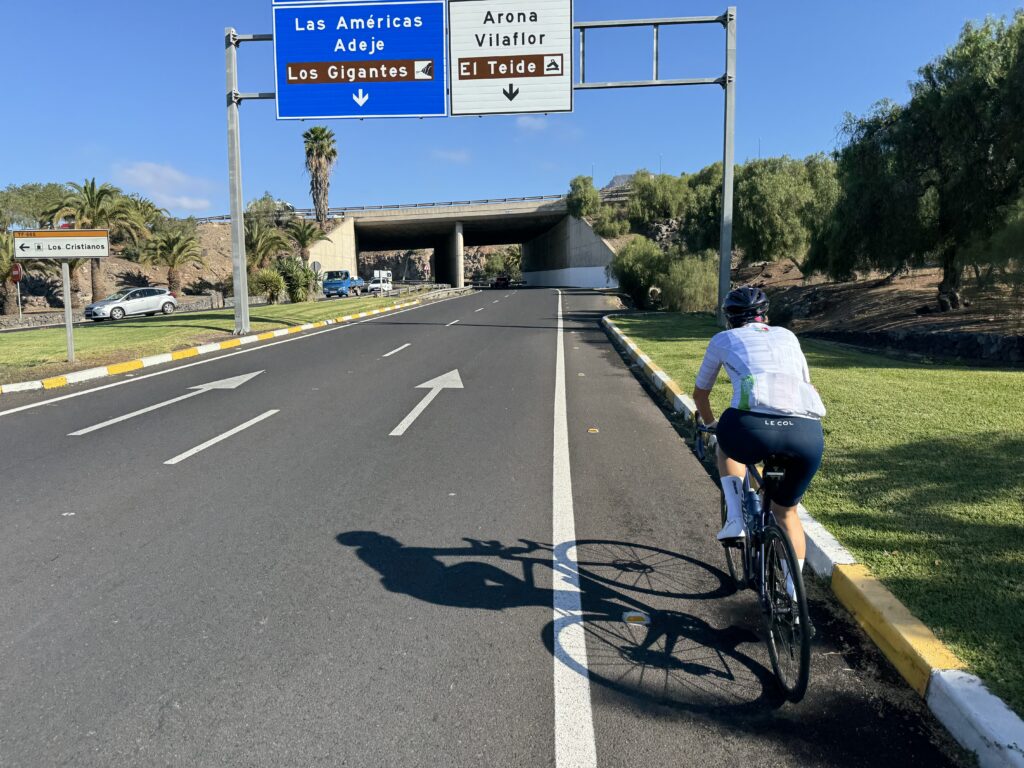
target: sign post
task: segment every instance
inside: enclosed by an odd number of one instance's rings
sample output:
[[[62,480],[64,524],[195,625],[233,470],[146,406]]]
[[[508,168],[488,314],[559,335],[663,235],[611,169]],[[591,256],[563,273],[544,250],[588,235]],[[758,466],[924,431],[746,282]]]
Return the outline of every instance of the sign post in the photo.
[[[504,0],[450,0],[451,115],[513,114],[568,112],[573,111],[573,41],[572,0],[525,0],[512,4]]]
[[[446,117],[445,0],[396,0],[392,2],[347,2],[274,5],[275,66],[277,87],[277,115],[279,119],[311,119],[393,117]]]
[[[109,239],[107,230],[26,230],[14,232],[14,259],[19,260],[56,260],[61,262],[61,268],[67,344],[67,362],[75,363],[69,261],[90,258],[105,258],[109,256]]]
[[[16,284],[16,297],[18,306],[19,322],[23,320],[22,311],[20,291],[20,283],[24,275],[24,271],[20,263],[13,263],[11,266],[11,280]]]

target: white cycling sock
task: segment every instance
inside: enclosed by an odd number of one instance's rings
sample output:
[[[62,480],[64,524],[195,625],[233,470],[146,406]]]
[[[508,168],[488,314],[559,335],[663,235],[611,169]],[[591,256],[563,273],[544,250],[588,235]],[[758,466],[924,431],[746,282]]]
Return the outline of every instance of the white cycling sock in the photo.
[[[721,484],[726,502],[727,512],[727,522],[742,521],[742,498],[743,484],[742,479],[734,476],[725,475],[721,477]]]

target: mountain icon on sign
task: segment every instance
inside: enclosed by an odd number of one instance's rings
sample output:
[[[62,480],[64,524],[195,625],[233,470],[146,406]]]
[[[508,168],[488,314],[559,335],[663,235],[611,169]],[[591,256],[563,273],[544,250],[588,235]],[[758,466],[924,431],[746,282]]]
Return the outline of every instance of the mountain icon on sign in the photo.
[[[548,76],[557,76],[563,74],[563,59],[562,55],[548,55],[544,57],[544,74]]]

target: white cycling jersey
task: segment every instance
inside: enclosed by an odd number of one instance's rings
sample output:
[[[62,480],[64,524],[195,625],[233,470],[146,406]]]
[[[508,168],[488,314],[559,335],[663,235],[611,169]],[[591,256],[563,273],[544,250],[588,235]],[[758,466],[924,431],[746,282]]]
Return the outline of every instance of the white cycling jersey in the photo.
[[[741,327],[720,332],[712,338],[697,376],[695,385],[700,389],[711,391],[720,369],[724,366],[733,386],[732,407],[745,411],[820,419],[826,414],[825,408],[816,390],[811,384],[808,366],[797,337],[790,330],[761,323],[749,323]]]

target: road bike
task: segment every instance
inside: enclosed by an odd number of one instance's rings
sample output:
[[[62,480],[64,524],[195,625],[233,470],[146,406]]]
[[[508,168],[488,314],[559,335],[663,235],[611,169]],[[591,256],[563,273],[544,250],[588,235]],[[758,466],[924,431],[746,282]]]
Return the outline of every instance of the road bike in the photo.
[[[777,523],[771,511],[772,492],[785,475],[786,456],[772,454],[764,463],[763,472],[753,465],[747,466],[743,484],[743,512],[745,538],[722,542],[728,570],[738,589],[748,588],[757,593],[766,629],[766,642],[774,673],[787,699],[795,703],[804,698],[809,680],[810,650],[813,628],[809,619],[805,589],[793,546],[785,532]],[[695,419],[695,451],[701,461],[715,453],[716,441],[714,428],[703,425],[698,415]],[[724,492],[721,497],[721,521],[725,524],[727,513]],[[793,595],[787,589],[787,575],[791,575]]]

